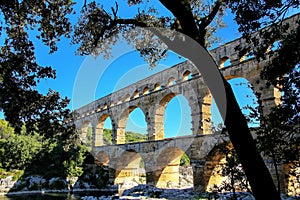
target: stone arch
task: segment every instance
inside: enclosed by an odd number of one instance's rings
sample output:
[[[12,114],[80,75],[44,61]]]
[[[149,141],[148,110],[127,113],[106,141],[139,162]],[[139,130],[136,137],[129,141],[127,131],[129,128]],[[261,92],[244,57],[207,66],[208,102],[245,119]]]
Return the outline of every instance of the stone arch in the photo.
[[[139,97],[139,93],[138,90],[135,90],[132,96],[132,99],[135,99]]]
[[[212,187],[215,185],[219,186],[222,182],[224,179],[224,177],[223,177],[219,174],[221,169],[221,165],[225,163],[223,162],[226,162],[225,158],[225,154],[219,149],[221,148],[225,148],[226,146],[231,144],[229,142],[225,142],[215,146],[209,153],[206,157],[205,161],[203,178],[204,180],[204,187],[205,191],[211,191]]]
[[[107,102],[106,104],[105,102],[102,109],[104,110],[108,108]]]
[[[110,107],[113,107],[115,105],[114,101],[111,101],[110,103]]]
[[[96,131],[94,139],[94,145],[95,147],[100,146],[101,146],[105,145],[104,140],[104,135],[103,131],[104,129],[104,124],[105,122],[109,117],[112,121],[111,117],[107,114],[104,114],[100,116],[97,122]],[[113,126],[113,123],[112,124]]]
[[[145,184],[146,182],[146,174],[144,166],[144,163],[141,155],[134,150],[129,149],[123,152],[117,161],[115,167],[115,177],[114,184],[126,184],[126,186],[133,187],[137,185],[138,184]]]
[[[102,108],[101,109],[101,105],[98,105],[96,108],[96,112],[100,112]]]
[[[130,101],[130,95],[128,94],[126,94],[124,102]]]
[[[158,81],[158,83],[155,83],[154,88],[153,92],[154,91],[157,91],[161,89],[161,85]]]
[[[122,102],[123,104],[122,98],[123,97],[118,97],[117,105],[121,104]]]
[[[150,90],[149,92],[149,87],[147,85],[143,90],[143,95],[145,95],[149,94]]]
[[[230,62],[230,58],[227,56],[222,57],[219,61],[219,67],[220,69],[231,65]]]
[[[191,75],[192,75],[190,71],[188,70],[187,70],[183,73],[182,78],[183,81],[190,80],[191,79]]]
[[[157,158],[156,165],[155,179],[155,183],[156,187],[163,188],[177,188],[183,186],[181,181],[180,178],[180,162],[185,152],[181,149],[177,147],[168,147],[163,150],[160,153]],[[191,183],[192,187],[193,183]]]
[[[98,152],[95,156],[95,164],[103,166],[108,166],[110,161],[109,155],[108,153],[104,151],[102,151]]]
[[[165,111],[168,104],[175,96],[180,95],[176,93],[171,92],[164,96],[156,106],[155,109],[154,124],[154,138],[152,138],[150,139],[157,140],[161,140],[165,138],[164,129],[164,121]],[[181,95],[186,99],[191,110],[192,107],[192,105],[190,102],[190,98],[187,98],[184,94],[180,94]]]
[[[174,77],[170,77],[168,80],[168,86],[171,86],[176,84],[176,81]]]
[[[130,106],[127,108],[122,112],[121,113],[120,117],[118,121],[117,128],[117,136],[116,140],[117,144],[124,144],[125,142],[125,133],[126,123],[131,112],[137,108],[140,108],[144,115],[145,116],[146,116],[145,113],[142,108],[141,108],[137,106],[133,105],[134,106]]]
[[[281,44],[281,40],[276,40],[272,42],[268,47],[266,51],[266,53],[273,52],[277,51]]]

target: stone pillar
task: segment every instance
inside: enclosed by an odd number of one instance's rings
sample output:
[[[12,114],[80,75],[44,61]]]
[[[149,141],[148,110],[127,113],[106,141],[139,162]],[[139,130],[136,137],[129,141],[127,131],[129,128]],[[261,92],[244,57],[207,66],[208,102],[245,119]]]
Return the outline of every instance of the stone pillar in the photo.
[[[205,161],[199,160],[192,160],[192,159],[190,160],[193,170],[193,174],[194,190],[197,192],[205,192],[206,188],[206,185],[204,177],[204,169]]]
[[[202,114],[202,124],[203,134],[208,134],[212,133],[211,130],[212,121],[211,118],[211,108],[212,100],[212,96],[209,92],[203,99],[201,114]]]
[[[152,138],[150,139],[153,140],[160,140],[164,139],[164,110],[160,111],[159,111],[155,114],[154,121],[155,121],[154,128],[155,126],[154,130],[154,134]]]
[[[96,126],[96,128],[93,127],[92,131],[93,135],[93,145],[92,143],[93,147],[103,146],[104,145],[103,132],[103,127]]]
[[[116,130],[116,144],[125,144],[125,127],[118,127]]]

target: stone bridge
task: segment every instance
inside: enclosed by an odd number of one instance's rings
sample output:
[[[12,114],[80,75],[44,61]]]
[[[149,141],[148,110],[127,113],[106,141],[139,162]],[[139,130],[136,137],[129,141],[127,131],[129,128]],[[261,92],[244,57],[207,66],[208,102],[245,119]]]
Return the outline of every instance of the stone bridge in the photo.
[[[112,182],[117,183],[124,181],[124,177],[134,177],[133,173],[140,161],[144,161],[146,176],[146,182],[158,186],[165,187],[169,181],[178,183],[178,169],[180,158],[185,152],[191,160],[194,177],[194,188],[198,191],[204,191],[213,168],[212,163],[216,163],[213,159],[207,160],[214,146],[225,140],[215,134],[211,134],[211,115],[210,108],[212,101],[211,95],[203,80],[201,75],[194,65],[188,60],[126,87],[75,110],[76,117],[74,121],[77,128],[81,130],[83,141],[86,136],[88,125],[92,125],[93,145],[93,152],[101,164],[108,164],[111,171],[110,176]],[[255,58],[251,58],[248,54],[255,47],[247,46],[243,39],[240,38],[210,51],[211,55],[219,66],[221,72],[227,80],[239,77],[247,79],[253,87],[254,93],[258,91],[266,114],[272,106],[280,103],[280,94],[278,88],[267,86],[265,81],[260,78],[260,73],[268,61],[268,57],[263,61],[258,62]],[[180,94],[185,97],[191,109],[192,125],[192,135],[178,138],[164,139],[164,115],[167,104],[174,97]],[[147,131],[148,141],[139,143],[125,144],[125,126],[130,113],[136,108],[140,108],[144,114],[147,125]],[[103,137],[103,130],[104,122],[109,116],[112,122],[112,131],[113,145],[104,146]],[[298,14],[287,19],[286,22],[295,23],[299,18]],[[235,49],[237,46],[246,48],[244,55],[240,55]],[[171,177],[166,174],[173,174]]]
[[[219,134],[210,134],[208,135],[195,135],[172,138],[154,141],[148,141],[136,143],[103,146],[94,148],[95,157],[98,164],[109,166],[110,183],[115,184],[123,183],[134,179],[138,180],[141,175],[139,169],[141,168],[140,163],[143,162],[144,175],[146,179],[145,183],[163,188],[169,187],[170,185],[178,187],[179,185],[179,172],[180,160],[184,152],[189,157],[193,172],[194,187],[197,191],[201,191],[205,190],[208,184],[214,168],[218,162],[217,160],[219,155],[215,150],[215,146],[228,140],[229,139]]]

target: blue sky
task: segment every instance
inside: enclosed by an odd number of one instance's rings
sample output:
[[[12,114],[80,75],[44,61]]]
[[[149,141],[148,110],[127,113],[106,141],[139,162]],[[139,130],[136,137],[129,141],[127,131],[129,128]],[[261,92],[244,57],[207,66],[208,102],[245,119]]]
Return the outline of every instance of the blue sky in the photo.
[[[38,64],[45,66],[52,66],[57,72],[57,78],[54,80],[42,80],[37,89],[45,94],[49,88],[59,91],[62,97],[66,96],[71,99],[70,109],[75,109],[104,96],[125,86],[172,66],[180,61],[177,55],[172,54],[165,60],[161,61],[160,65],[156,66],[154,69],[150,70],[149,64],[145,63],[135,50],[130,48],[123,42],[119,42],[113,49],[113,57],[109,60],[104,60],[100,55],[96,58],[91,56],[81,56],[75,55],[76,46],[72,46],[69,39],[63,38],[58,44],[58,51],[49,55],[49,48],[44,46],[36,39],[32,37],[33,41],[36,46],[36,55]],[[173,99],[168,105],[166,111],[166,117],[165,132],[167,137],[179,135],[191,133],[190,110],[186,101],[183,97]],[[229,13],[223,18],[228,27],[218,30],[217,35],[223,39],[223,43],[230,41],[241,36],[237,30],[237,25],[234,23],[232,15]],[[144,133],[146,132],[146,124],[142,113],[138,108],[131,113],[126,130]],[[124,3],[119,4],[119,10],[121,15],[125,17],[131,17],[131,13],[137,11],[136,7],[127,8],[126,1],[120,1]],[[241,87],[234,87],[235,92],[239,93],[238,102],[244,105],[252,101],[244,97],[248,95],[247,90]],[[221,123],[216,107],[212,106],[213,118],[216,124]],[[113,1],[105,1],[105,7],[110,8]],[[79,16],[78,13],[70,19],[75,22]],[[166,13],[165,9],[162,8],[158,10],[162,13]],[[108,119],[105,128],[111,127]],[[74,7],[77,9],[83,5],[78,4]],[[143,7],[148,7],[154,3],[149,3]],[[4,114],[0,114],[2,118]],[[235,81],[240,82],[240,80]]]

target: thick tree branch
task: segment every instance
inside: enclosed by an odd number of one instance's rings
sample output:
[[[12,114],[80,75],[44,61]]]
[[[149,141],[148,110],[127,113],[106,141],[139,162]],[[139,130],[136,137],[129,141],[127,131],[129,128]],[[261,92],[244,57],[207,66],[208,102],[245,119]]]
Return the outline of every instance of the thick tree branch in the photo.
[[[199,36],[200,34],[199,33],[203,30],[199,30],[195,21],[194,18],[190,4],[189,0],[184,1],[180,0],[171,0],[173,1],[167,0],[160,0],[160,1],[167,9],[171,11],[173,15],[177,18],[180,23],[181,29],[182,27],[182,32],[192,38],[199,42],[202,45],[204,45],[204,38],[200,38]]]
[[[200,29],[205,29],[213,20],[217,14],[222,4],[222,0],[218,0],[214,5],[211,12],[210,12],[208,16],[205,17],[200,20],[201,24],[200,25]]]

